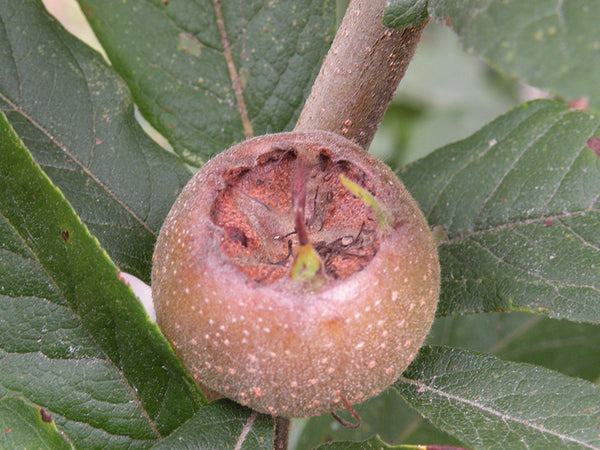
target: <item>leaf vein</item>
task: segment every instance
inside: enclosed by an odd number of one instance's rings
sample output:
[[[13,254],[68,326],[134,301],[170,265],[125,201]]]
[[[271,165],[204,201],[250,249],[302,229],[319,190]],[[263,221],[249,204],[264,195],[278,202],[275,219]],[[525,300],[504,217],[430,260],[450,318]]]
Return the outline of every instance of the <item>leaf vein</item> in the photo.
[[[400,377],[398,381],[415,386],[419,392],[427,392],[457,403],[476,409],[491,415],[497,417],[507,424],[507,428],[511,429],[508,424],[512,422],[519,425],[535,430],[543,434],[557,437],[563,441],[572,442],[587,448],[597,448],[592,445],[584,441],[557,431],[549,429],[543,426],[521,418],[512,416],[503,412],[472,400],[449,393],[439,389],[434,388],[432,384],[426,384],[419,381],[410,379],[405,377]],[[473,425],[474,429],[478,428]]]
[[[242,83],[234,63],[231,47],[227,37],[224,21],[219,2],[219,0],[213,0],[214,10],[216,17],[217,26],[220,32],[223,49],[223,53],[226,61],[237,103],[237,107],[244,130],[245,135],[247,139],[253,137],[253,133],[252,126],[249,119],[247,110],[243,96],[243,92]]]

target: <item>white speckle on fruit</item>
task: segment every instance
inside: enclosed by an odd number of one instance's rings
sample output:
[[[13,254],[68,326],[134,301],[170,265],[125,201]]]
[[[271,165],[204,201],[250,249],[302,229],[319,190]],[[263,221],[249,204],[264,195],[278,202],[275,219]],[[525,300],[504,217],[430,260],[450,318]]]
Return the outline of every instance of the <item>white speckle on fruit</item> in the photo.
[[[410,346],[412,342],[410,339],[407,339],[404,343],[404,347],[406,348],[410,347]]]
[[[253,387],[251,390],[253,396],[257,397],[261,397],[263,394],[262,389],[259,387]]]
[[[368,363],[368,367],[371,368],[375,367],[376,363],[374,360],[372,360]]]
[[[391,296],[391,300],[394,302],[396,302],[398,300],[399,296],[399,292],[397,291],[393,291]]]
[[[290,385],[290,386],[294,388],[298,386],[297,380],[296,382],[295,380],[291,382]]]
[[[384,319],[380,319],[377,323],[378,326],[380,327],[384,325],[385,324],[385,320]]]
[[[236,370],[234,368],[230,368],[229,367],[228,372],[230,375],[234,375],[236,374]]]
[[[230,344],[230,343],[229,339],[225,339],[223,342],[225,346],[229,346]]]
[[[330,367],[327,369],[327,373],[329,374],[333,374],[331,373],[335,372],[335,368],[334,367]]]
[[[317,384],[318,380],[315,378],[313,378],[309,380],[309,382],[312,386],[313,385]]]
[[[393,373],[393,367],[388,367],[385,371],[386,375],[389,375]]]
[[[358,343],[355,347],[356,350],[359,350],[364,347],[365,343],[366,342],[362,341]]]

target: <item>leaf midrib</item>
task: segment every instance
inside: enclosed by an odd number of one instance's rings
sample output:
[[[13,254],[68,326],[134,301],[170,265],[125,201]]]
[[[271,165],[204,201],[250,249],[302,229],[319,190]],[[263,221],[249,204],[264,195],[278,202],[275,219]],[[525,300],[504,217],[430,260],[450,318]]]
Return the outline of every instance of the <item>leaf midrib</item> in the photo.
[[[221,40],[223,48],[223,53],[228,69],[237,104],[237,108],[243,127],[246,139],[252,138],[254,134],[245,103],[243,95],[243,90],[241,81],[234,62],[230,44],[227,35],[224,21],[219,2],[219,0],[213,0],[213,5],[218,29],[221,36]]]
[[[87,360],[96,360],[104,362],[109,362],[121,379],[124,385],[130,393],[131,397],[136,403],[139,409],[146,419],[153,433],[157,438],[161,438],[156,423],[151,418],[136,394],[136,392],[131,385],[123,372],[108,355],[103,348],[99,345],[97,340],[84,324],[83,320],[79,319],[78,321],[82,329],[84,329],[90,340],[104,357],[104,360],[96,357],[84,358]],[[14,235],[19,237],[24,247],[29,251],[29,257],[33,259],[41,269],[52,284],[55,290],[62,299],[69,309],[78,317],[79,316],[73,309],[70,301],[54,278],[53,274],[49,272],[45,266],[38,257],[38,255],[23,237],[19,231],[13,226],[12,222],[2,215],[14,232]],[[38,352],[46,358],[53,359],[41,352]],[[52,412],[54,409],[48,407]],[[65,416],[65,419],[72,420]]]
[[[90,340],[102,355],[104,355],[104,361],[108,362],[114,369],[126,388],[130,393],[131,397],[145,418],[152,432],[158,438],[162,437],[155,422],[149,415],[138,396],[135,390],[120,367],[109,356],[104,349],[99,343],[94,335],[85,325],[84,321],[80,318],[79,323],[81,327],[87,334]],[[48,270],[45,264],[43,264],[34,248],[28,242],[8,218],[0,211],[6,222],[11,228],[16,236],[21,240],[23,247],[27,249],[29,253],[29,257],[33,259],[46,276],[48,280],[54,287],[54,289],[71,311],[79,318],[79,314],[74,310],[70,299],[56,281],[53,273]],[[80,226],[85,227],[77,215],[73,213]],[[92,239],[91,235],[87,234],[87,239]],[[68,201],[60,194],[64,202]],[[29,156],[33,159],[31,152]],[[27,149],[23,144],[22,148]],[[0,92],[0,97],[4,96]]]
[[[476,236],[488,233],[499,232],[512,229],[517,227],[550,221],[552,222],[575,217],[584,216],[589,213],[600,213],[600,209],[590,207],[583,210],[569,212],[565,212],[555,215],[551,215],[513,221],[471,231],[453,236],[450,238],[440,241],[439,245],[447,244],[469,239]]]
[[[118,204],[137,222],[155,238],[158,234],[140,217],[118,196],[104,183],[78,158],[63,144],[59,141],[43,126],[20,107],[13,102],[0,91],[0,99],[4,101],[16,112],[20,114],[29,122],[42,133],[55,145],[62,151],[88,176]]]

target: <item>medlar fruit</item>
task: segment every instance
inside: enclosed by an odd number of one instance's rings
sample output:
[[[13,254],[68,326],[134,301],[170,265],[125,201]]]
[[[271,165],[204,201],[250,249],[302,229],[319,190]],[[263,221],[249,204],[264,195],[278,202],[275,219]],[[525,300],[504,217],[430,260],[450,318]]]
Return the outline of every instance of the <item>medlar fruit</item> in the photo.
[[[152,286],[158,325],[198,384],[264,413],[288,417],[315,415],[340,409],[370,397],[394,382],[415,356],[433,321],[439,290],[439,267],[436,250],[428,225],[415,202],[388,167],[345,138],[329,132],[292,132],[263,136],[238,144],[206,163],[189,182],[173,206],[161,230],[154,254]]]

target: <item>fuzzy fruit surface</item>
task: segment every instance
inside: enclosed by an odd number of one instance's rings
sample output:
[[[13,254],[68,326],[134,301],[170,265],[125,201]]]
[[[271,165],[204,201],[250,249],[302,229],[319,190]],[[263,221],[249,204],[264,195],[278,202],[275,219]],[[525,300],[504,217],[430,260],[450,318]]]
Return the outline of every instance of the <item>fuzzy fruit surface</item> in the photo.
[[[388,167],[345,138],[326,132],[278,133],[249,140],[222,153],[203,166],[180,194],[161,229],[154,255],[152,286],[158,325],[198,384],[261,412],[288,417],[311,416],[344,408],[344,401],[354,404],[376,394],[396,380],[416,354],[432,324],[439,292],[439,266],[435,245],[425,219],[410,195]]]

